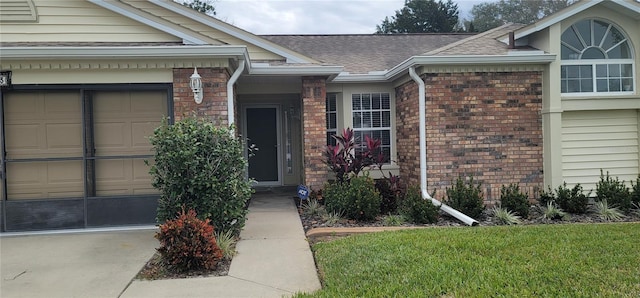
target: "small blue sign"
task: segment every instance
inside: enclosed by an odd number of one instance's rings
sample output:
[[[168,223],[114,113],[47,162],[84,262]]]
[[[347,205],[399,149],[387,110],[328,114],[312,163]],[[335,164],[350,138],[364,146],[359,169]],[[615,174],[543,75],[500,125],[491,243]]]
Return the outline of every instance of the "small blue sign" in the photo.
[[[307,200],[309,196],[310,193],[308,188],[307,187],[303,185],[299,185],[297,189],[297,193],[299,198],[302,200]]]

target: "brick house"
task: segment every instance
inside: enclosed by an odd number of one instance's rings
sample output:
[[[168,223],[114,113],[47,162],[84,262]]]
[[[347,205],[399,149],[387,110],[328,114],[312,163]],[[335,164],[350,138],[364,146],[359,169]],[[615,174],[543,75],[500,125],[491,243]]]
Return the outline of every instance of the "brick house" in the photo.
[[[265,186],[307,185],[317,190],[329,178],[322,154],[331,134],[351,126],[358,136],[370,135],[381,139],[390,163],[386,168],[415,184],[420,182],[420,143],[426,144],[426,177],[428,188],[440,193],[459,175],[472,175],[483,182],[488,201],[496,198],[500,184],[518,183],[532,194],[536,188],[579,183],[593,189],[602,168],[625,180],[636,179],[639,170],[640,51],[640,4],[633,1],[582,1],[529,26],[510,24],[479,34],[336,35],[256,35],[169,1],[27,0],[0,3],[0,69],[7,84],[1,91],[1,231],[103,227],[154,223],[157,196],[143,161],[152,155],[146,138],[164,115],[174,121],[194,113],[223,125],[234,124],[238,133],[262,149],[249,162],[249,175]],[[195,67],[203,81],[203,102],[196,105],[189,83]],[[425,141],[419,138],[421,93],[425,103]]]

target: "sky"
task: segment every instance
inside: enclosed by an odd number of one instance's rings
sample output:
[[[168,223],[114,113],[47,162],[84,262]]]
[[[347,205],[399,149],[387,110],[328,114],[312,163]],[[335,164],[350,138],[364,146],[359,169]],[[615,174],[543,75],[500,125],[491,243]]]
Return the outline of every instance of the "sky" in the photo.
[[[214,0],[214,5],[217,13],[216,17],[226,22],[255,34],[370,34],[375,32],[376,25],[380,24],[385,17],[395,15],[395,11],[401,9],[404,5],[404,0]],[[458,5],[461,18],[468,18],[469,12],[474,5],[486,1],[480,0],[454,0]]]

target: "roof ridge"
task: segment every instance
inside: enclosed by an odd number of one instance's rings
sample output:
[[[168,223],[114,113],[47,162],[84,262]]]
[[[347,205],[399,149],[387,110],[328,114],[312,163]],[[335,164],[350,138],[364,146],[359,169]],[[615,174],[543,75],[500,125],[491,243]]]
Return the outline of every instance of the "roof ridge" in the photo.
[[[490,35],[496,32],[513,25],[516,25],[516,23],[510,23],[510,22],[500,26],[478,34],[469,37],[455,42],[444,46],[440,48],[421,54],[425,56],[435,55],[444,51],[468,42]]]

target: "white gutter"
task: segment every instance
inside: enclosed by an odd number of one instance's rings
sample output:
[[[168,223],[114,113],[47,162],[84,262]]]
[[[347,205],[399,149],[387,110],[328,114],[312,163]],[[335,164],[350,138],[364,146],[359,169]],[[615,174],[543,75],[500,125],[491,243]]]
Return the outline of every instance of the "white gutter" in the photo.
[[[552,54],[545,54],[543,51],[524,51],[512,52],[505,55],[486,55],[442,56],[414,56],[407,59],[389,70],[382,73],[352,74],[345,72],[340,73],[332,82],[347,83],[376,82],[388,82],[393,80],[400,75],[405,75],[408,68],[420,65],[475,65],[498,64],[547,64],[556,60],[556,55]]]
[[[409,68],[409,76],[418,84],[419,90],[419,131],[420,153],[420,186],[423,199],[430,199],[433,204],[440,207],[441,210],[470,226],[474,226],[479,224],[477,221],[470,217],[431,197],[427,190],[427,170],[426,163],[427,165],[426,146],[426,104],[425,85],[423,80],[416,74],[414,65]]]
[[[343,66],[334,66],[312,65],[296,65],[292,66],[288,65],[280,66],[273,66],[266,64],[252,63],[252,66],[250,70],[250,75],[292,75],[315,76],[334,76],[340,73],[344,68]]]
[[[74,60],[83,59],[110,59],[133,58],[178,58],[227,57],[237,57],[247,59],[249,58],[246,46],[212,46],[205,45],[201,46],[126,46],[90,47],[76,46],[66,47],[62,46],[44,47],[0,47],[0,59],[47,59],[70,58]]]
[[[235,118],[234,95],[234,91],[233,87],[235,83],[244,70],[245,68],[245,60],[240,60],[238,67],[233,74],[227,83],[227,95],[228,125],[231,126],[235,124]],[[233,136],[233,130],[232,133]]]

